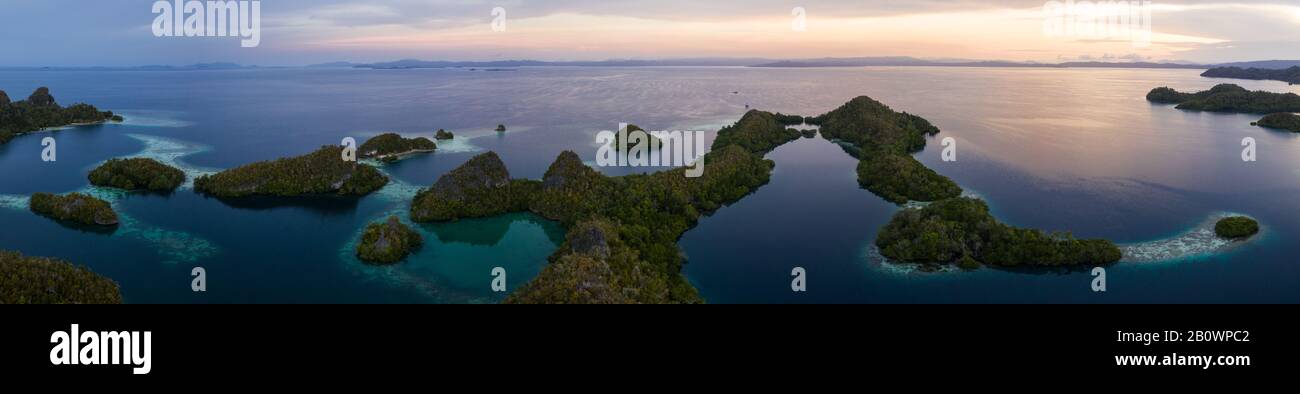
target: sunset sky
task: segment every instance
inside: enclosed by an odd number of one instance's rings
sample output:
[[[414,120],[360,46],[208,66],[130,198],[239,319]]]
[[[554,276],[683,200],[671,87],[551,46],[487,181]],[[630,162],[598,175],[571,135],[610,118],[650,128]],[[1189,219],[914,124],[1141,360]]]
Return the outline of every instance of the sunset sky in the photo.
[[[95,1],[83,0],[6,0],[0,23],[6,33],[0,36],[1,66],[113,66],[218,62],[267,65],[297,65],[337,61],[370,62],[412,58],[430,60],[600,60],[613,58],[752,57],[785,58],[889,56],[1054,62],[1080,60],[1217,62],[1274,59],[1300,59],[1300,1],[1155,1],[1150,3],[1150,45],[1135,45],[1129,34],[1048,34],[1044,27],[1052,22],[1043,1],[914,0],[910,1],[795,1],[773,0],[723,1],[654,0],[635,1],[311,0],[262,0],[262,44],[256,48],[241,48],[237,38],[154,38],[152,0]],[[493,7],[506,9],[506,31],[492,30]],[[795,7],[805,10],[805,30],[796,30]]]

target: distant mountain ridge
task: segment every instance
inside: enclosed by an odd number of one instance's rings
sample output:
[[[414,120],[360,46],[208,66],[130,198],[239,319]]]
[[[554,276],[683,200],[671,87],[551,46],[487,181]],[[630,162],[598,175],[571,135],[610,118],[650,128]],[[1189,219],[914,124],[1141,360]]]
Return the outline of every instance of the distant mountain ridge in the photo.
[[[1241,79],[1254,80],[1275,80],[1285,82],[1292,85],[1300,83],[1300,66],[1294,66],[1283,69],[1251,68],[1243,68],[1242,67],[1218,67],[1210,69],[1200,75],[1204,77]]]
[[[789,59],[756,58],[752,57],[726,58],[634,59],[615,59],[591,61],[548,61],[523,59],[483,61],[437,61],[406,59],[388,62],[358,63],[344,61],[298,66],[252,66],[226,62],[201,63],[188,65],[153,65],[122,67],[89,66],[85,67],[0,67],[0,70],[128,70],[151,71],[186,71],[305,68],[312,69],[349,68],[385,70],[454,68],[579,67],[750,67],[773,68],[865,67],[880,66],[909,67],[1002,67],[1025,68],[1138,68],[1205,69],[1230,67],[1278,70],[1300,66],[1300,60],[1271,60],[1238,62],[1215,64],[1200,64],[1180,62],[1120,62],[1078,61],[1055,63],[1025,62],[997,60],[957,59],[926,59],[904,56],[883,56],[879,57],[864,57]]]

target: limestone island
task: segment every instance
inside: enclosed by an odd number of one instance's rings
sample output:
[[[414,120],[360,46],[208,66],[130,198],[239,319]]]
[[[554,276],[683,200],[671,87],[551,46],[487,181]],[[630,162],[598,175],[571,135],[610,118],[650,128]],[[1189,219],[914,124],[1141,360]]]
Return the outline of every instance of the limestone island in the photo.
[[[651,173],[609,177],[584,164],[575,152],[563,151],[540,180],[513,179],[495,152],[483,153],[441,177],[431,188],[421,191],[412,202],[411,218],[418,222],[436,222],[525,211],[559,222],[567,229],[566,241],[551,257],[543,272],[508,296],[506,303],[703,303],[696,289],[680,274],[685,258],[676,243],[683,233],[696,225],[700,218],[748,195],[769,181],[775,164],[763,155],[803,136],[801,131],[785,127],[797,117],[804,123],[821,125],[822,135],[859,146],[863,160],[892,160],[898,162],[889,174],[896,179],[875,176],[874,167],[859,165],[859,171],[869,173],[869,189],[898,201],[926,199],[937,201],[921,209],[901,209],[877,243],[901,260],[916,262],[959,262],[970,268],[981,266],[1108,264],[1119,260],[1120,252],[1111,242],[1102,240],[1075,240],[1067,235],[1051,234],[999,224],[981,201],[959,198],[962,188],[912,159],[909,153],[925,147],[925,137],[939,132],[937,128],[918,116],[895,112],[868,97],[859,97],[837,110],[812,119],[755,110],[747,111],[738,122],[719,131],[705,160],[708,169],[698,178],[685,177],[686,168]]]
[[[426,138],[421,137],[415,138],[406,138],[394,133],[385,133],[369,139],[358,148],[361,157],[377,159],[385,162],[394,161],[404,156],[415,154],[434,152],[437,148],[434,142]]]
[[[504,302],[508,304],[612,304],[667,303],[671,301],[669,284],[663,280],[664,276],[648,270],[644,262],[638,260],[638,252],[619,236],[618,226],[608,220],[598,219],[576,224],[568,233],[565,242],[538,276],[513,293]]]
[[[118,222],[118,217],[108,202],[82,193],[71,193],[61,196],[48,193],[37,193],[31,196],[28,208],[35,213],[61,221],[85,225],[98,226],[116,226]]]
[[[1241,216],[1234,216],[1221,219],[1215,225],[1215,232],[1217,236],[1227,239],[1244,239],[1259,233],[1259,224],[1253,219]]]
[[[523,181],[513,182],[505,165],[495,152],[488,152],[474,157],[465,163],[440,177],[431,188],[420,191],[414,199],[411,211],[411,219],[417,222],[448,221],[464,218],[479,218],[517,210],[527,202],[525,194],[531,193],[532,186]]]
[[[110,111],[102,112],[92,105],[84,104],[75,104],[68,107],[59,106],[47,88],[41,87],[32,93],[26,100],[11,102],[9,97],[4,91],[0,91],[0,145],[7,143],[16,136],[39,131],[49,128],[100,123],[108,121],[123,121],[122,117],[114,114]]]
[[[1066,233],[1046,234],[1037,230],[1017,228],[999,222],[989,213],[987,205],[979,200],[963,197],[942,200],[918,209],[905,209],[896,214],[879,233],[875,242],[882,255],[894,261],[912,263],[943,264],[955,263],[964,268],[975,268],[982,265],[1005,267],[1028,266],[1094,266],[1111,264],[1119,261],[1122,256],[1120,249],[1109,240],[1078,240]]]
[[[0,304],[121,304],[122,300],[118,284],[85,268],[57,259],[25,256],[17,252],[0,251]]]
[[[1295,132],[1300,132],[1300,115],[1292,113],[1276,113],[1267,115],[1260,120],[1251,124],[1254,126],[1284,130]]]
[[[383,223],[372,223],[367,227],[357,248],[357,257],[363,261],[375,264],[394,264],[401,261],[423,245],[423,239],[420,234],[401,222],[397,216],[391,216]]]
[[[1285,82],[1292,85],[1300,83],[1300,66],[1294,66],[1289,68],[1283,69],[1248,68],[1232,67],[1218,67],[1209,69],[1200,75],[1204,77],[1241,79],[1256,80],[1275,80]]]
[[[859,184],[875,194],[895,204],[904,204],[910,201],[930,202],[959,196],[962,190],[956,183],[928,168],[915,159],[912,154],[921,151],[926,146],[926,137],[940,133],[939,129],[923,118],[903,112],[895,112],[887,106],[864,95],[854,99],[837,109],[815,118],[814,122],[821,125],[821,133],[824,138],[851,144],[860,163],[857,168]]]
[[[500,124],[496,127],[495,131],[500,132],[506,132],[507,130],[506,126],[502,124]]]
[[[372,166],[343,160],[343,148],[338,146],[323,146],[315,152],[302,156],[259,162],[197,178],[194,183],[195,191],[219,198],[233,198],[253,196],[278,196],[282,197],[316,195],[362,196],[378,190],[388,183],[388,178]]]
[[[540,276],[516,291],[507,302],[548,303],[699,303],[703,301],[694,287],[680,274],[684,258],[676,244],[681,235],[696,224],[701,216],[736,201],[768,182],[775,163],[764,159],[761,154],[799,137],[798,132],[792,134],[770,113],[755,110],[747,112],[738,124],[722,129],[705,159],[707,169],[700,178],[686,178],[684,167],[656,173],[609,177],[585,165],[575,152],[563,151],[540,180],[512,179],[496,153],[483,153],[440,178],[433,187],[420,193],[412,203],[412,219],[419,222],[442,221],[526,211],[559,222],[568,229],[569,236]]]
[[[633,148],[639,144],[648,144],[648,150],[657,150],[663,147],[664,140],[648,132],[636,125],[628,124],[626,129],[628,136],[627,146],[629,153],[637,149]],[[616,150],[621,149],[622,140],[621,133],[615,131],[614,138],[609,145]],[[638,131],[645,133],[644,139],[635,139],[631,138],[631,132]]]
[[[184,172],[178,169],[149,158],[130,158],[128,159],[111,159],[93,170],[88,176],[90,183],[95,186],[108,187],[134,191],[172,192],[186,181]]]
[[[1285,112],[1300,112],[1300,95],[1293,93],[1276,93],[1264,91],[1251,91],[1234,84],[1219,84],[1208,90],[1195,93],[1183,93],[1167,87],[1154,88],[1146,97],[1148,101],[1164,104],[1177,104],[1176,109],[1213,112],[1266,114]]]
[[[435,140],[449,140],[454,139],[454,134],[443,129],[439,129],[435,135]]]

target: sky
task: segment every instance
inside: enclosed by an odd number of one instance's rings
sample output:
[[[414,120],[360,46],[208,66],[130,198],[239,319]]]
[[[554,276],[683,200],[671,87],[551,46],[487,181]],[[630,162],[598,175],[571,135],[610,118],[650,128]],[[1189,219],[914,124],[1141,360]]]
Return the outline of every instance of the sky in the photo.
[[[261,0],[260,44],[246,49],[238,37],[156,37],[154,0],[0,0],[5,8],[0,13],[0,66],[98,66],[177,65],[212,62],[231,62],[250,65],[303,65],[336,61],[371,62],[405,59],[442,60],[579,60],[732,57],[792,58],[906,56],[930,59],[966,59],[1053,62],[1088,60],[1117,61],[1174,61],[1207,63],[1277,59],[1300,59],[1300,0],[1194,0],[1109,3],[1127,5],[1135,18],[1100,18],[1096,15],[1118,15],[1115,8],[1096,7],[1100,2],[1005,0],[857,0],[630,0]]]

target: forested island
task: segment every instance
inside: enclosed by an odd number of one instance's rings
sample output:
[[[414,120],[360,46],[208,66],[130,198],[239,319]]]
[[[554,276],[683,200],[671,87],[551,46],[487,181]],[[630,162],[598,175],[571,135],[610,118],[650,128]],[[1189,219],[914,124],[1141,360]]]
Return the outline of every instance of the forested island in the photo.
[[[357,257],[363,261],[376,264],[393,264],[401,261],[423,245],[423,239],[420,234],[401,222],[397,216],[390,216],[384,223],[373,223],[367,226],[357,247]]]
[[[130,158],[128,159],[111,159],[93,170],[88,176],[90,183],[97,186],[115,188],[133,191],[171,192],[183,184],[185,180],[185,173],[178,169],[149,158]]]
[[[17,252],[0,251],[0,304],[122,304],[119,286],[116,282],[92,272],[85,267],[77,266],[62,260],[47,258],[25,256]]]
[[[46,87],[36,89],[26,100],[12,102],[4,91],[0,91],[0,144],[5,144],[18,135],[39,131],[48,128],[73,125],[98,123],[108,121],[123,121],[122,117],[114,114],[110,111],[99,111],[96,107],[86,104],[75,104],[68,107],[60,107]]]
[[[361,157],[383,160],[395,159],[402,156],[411,154],[432,152],[436,150],[435,142],[423,137],[411,138],[406,138],[394,133],[385,133],[369,139],[358,148]]]
[[[1284,112],[1300,112],[1300,95],[1293,93],[1276,93],[1264,91],[1251,91],[1234,84],[1219,84],[1208,90],[1195,93],[1183,93],[1167,87],[1155,88],[1147,94],[1147,101],[1165,104],[1177,104],[1176,109],[1215,112],[1265,114]]]
[[[1244,239],[1259,233],[1259,227],[1258,222],[1248,217],[1238,216],[1234,216],[1219,220],[1215,225],[1215,232],[1217,236],[1227,239]]]
[[[1300,66],[1294,66],[1289,68],[1281,69],[1250,68],[1232,67],[1218,67],[1209,69],[1200,75],[1204,77],[1226,78],[1256,80],[1274,80],[1286,82],[1293,85],[1300,82]]]
[[[1034,266],[1105,265],[1121,260],[1121,252],[1112,242],[1105,240],[1078,240],[1066,233],[1048,234],[1035,230],[1018,228],[1000,223],[989,213],[987,205],[979,200],[961,197],[942,200],[918,209],[905,209],[896,214],[877,237],[876,244],[884,256],[896,261],[915,263],[956,263],[963,268],[975,268],[982,264],[1001,267]]]
[[[901,209],[877,236],[876,243],[884,256],[898,262],[919,263],[956,263],[965,268],[975,268],[982,264],[994,266],[1061,265],[1099,265],[1117,262],[1122,257],[1119,248],[1107,240],[1077,240],[1067,234],[1046,234],[1037,230],[1016,228],[997,222],[982,201],[961,197],[962,189],[954,181],[933,171],[915,159],[912,154],[925,148],[927,136],[937,135],[941,131],[923,117],[897,111],[864,95],[808,123],[820,124],[822,137],[851,144],[857,149],[846,149],[860,159],[858,167],[859,184],[880,197],[899,205],[912,201],[933,202],[919,209]]]
[[[449,140],[454,139],[454,134],[443,129],[438,129],[435,135],[435,139],[440,140]]]
[[[504,302],[508,304],[607,304],[664,303],[672,302],[670,296],[670,284],[664,280],[669,277],[649,270],[650,266],[638,258],[638,252],[622,240],[616,224],[605,219],[594,219],[574,225],[566,236],[566,241],[552,257],[550,263],[536,277],[514,292]]]
[[[801,138],[803,133],[785,126],[796,117],[787,115],[786,121],[772,113],[752,109],[735,124],[719,130],[711,152],[704,157],[709,169],[700,178],[686,178],[682,168],[656,173],[609,177],[585,165],[576,153],[562,152],[540,181],[512,178],[495,152],[482,153],[439,179],[432,187],[421,192],[412,203],[411,216],[417,222],[443,221],[527,211],[558,221],[568,229],[565,243],[549,258],[550,264],[532,281],[519,288],[507,299],[507,303],[695,303],[704,301],[680,273],[684,258],[676,245],[677,238],[696,224],[701,216],[736,201],[768,182],[775,164],[762,156],[782,144]],[[992,266],[1112,264],[1121,258],[1118,247],[1106,240],[1076,240],[1069,236],[1007,226],[996,221],[981,201],[959,198],[961,188],[913,160],[904,165],[920,175],[890,167],[891,174],[928,180],[940,177],[919,190],[882,188],[909,201],[912,197],[939,200],[923,209],[902,209],[876,243],[891,256],[902,262],[959,263],[969,267]],[[830,113],[810,120],[822,125],[823,135],[850,140],[871,150],[870,160],[898,160],[925,146],[924,137],[939,131],[925,119],[893,111],[869,98],[861,97]],[[927,194],[932,188],[942,193]]]
[[[118,217],[108,202],[82,193],[71,193],[61,196],[48,193],[35,193],[30,197],[29,208],[35,213],[61,221],[92,226],[116,226],[118,222]]]
[[[961,194],[961,188],[952,180],[937,173],[917,161],[912,154],[925,148],[926,137],[940,133],[939,129],[923,118],[906,113],[895,112],[887,106],[864,95],[854,99],[837,109],[813,119],[813,123],[821,125],[821,133],[824,138],[840,141],[854,145],[859,161],[857,169],[860,185],[879,196],[898,205],[911,201],[933,201],[956,197]]]
[[[1276,113],[1267,115],[1260,120],[1251,124],[1256,126],[1277,129],[1286,130],[1294,132],[1300,132],[1300,115],[1292,113]]]
[[[508,212],[529,211],[552,220],[556,220],[569,229],[570,236],[538,278],[516,291],[508,302],[555,303],[698,303],[703,301],[693,286],[680,274],[684,258],[675,244],[682,234],[695,225],[701,216],[743,197],[768,181],[774,162],[763,159],[761,154],[800,136],[797,132],[792,135],[769,112],[750,111],[735,125],[723,130],[705,157],[708,168],[699,178],[686,178],[684,168],[650,174],[608,177],[585,165],[577,154],[568,151],[561,153],[540,181],[511,178],[495,152],[479,155],[441,178],[413,201],[412,218],[420,222],[453,220],[459,218],[490,216]],[[573,283],[590,284],[595,287],[569,286]]]
[[[221,198],[231,198],[253,196],[289,196],[324,195],[362,196],[378,190],[388,183],[388,178],[371,166],[343,160],[343,148],[338,146],[324,146],[316,151],[303,156],[259,162],[228,170],[213,175],[201,176],[195,180],[195,188],[198,192]]]

